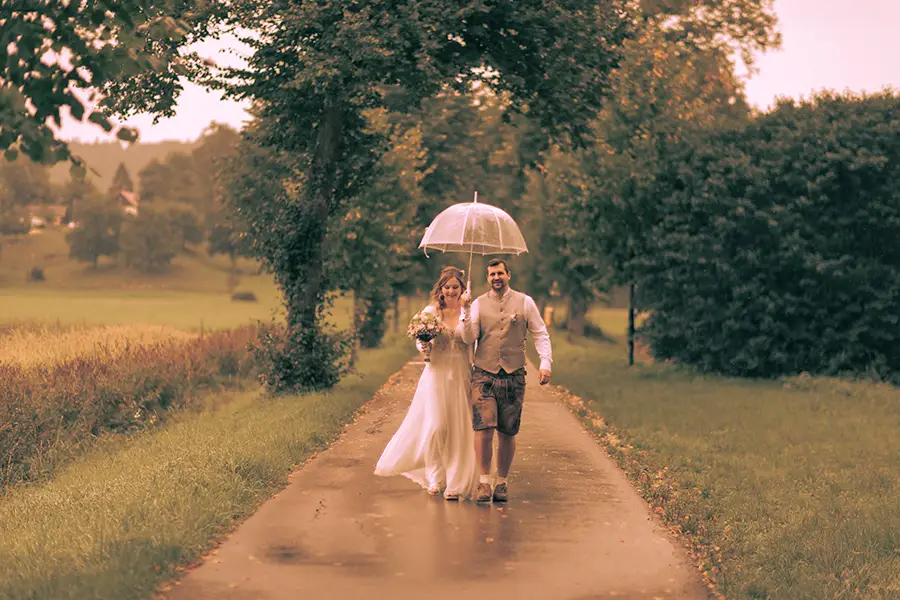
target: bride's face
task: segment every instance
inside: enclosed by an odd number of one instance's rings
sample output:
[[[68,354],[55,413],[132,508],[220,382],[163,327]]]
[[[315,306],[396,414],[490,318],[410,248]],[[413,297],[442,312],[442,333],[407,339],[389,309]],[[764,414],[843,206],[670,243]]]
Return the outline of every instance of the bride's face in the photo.
[[[458,279],[453,278],[447,281],[441,288],[441,292],[444,297],[445,302],[451,303],[455,303],[463,292],[462,286]]]

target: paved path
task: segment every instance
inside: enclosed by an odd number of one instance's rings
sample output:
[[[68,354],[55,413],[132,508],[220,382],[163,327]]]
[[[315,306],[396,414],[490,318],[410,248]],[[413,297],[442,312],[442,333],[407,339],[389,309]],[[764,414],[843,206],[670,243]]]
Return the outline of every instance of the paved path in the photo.
[[[530,375],[518,450],[511,479],[509,504],[480,506],[470,502],[452,503],[430,496],[404,477],[383,478],[372,475],[375,462],[404,415],[423,364],[408,363],[375,397],[340,440],[293,475],[289,486],[252,516],[205,563],[185,576],[166,597],[172,600],[264,600],[314,598],[342,599],[367,598],[440,600],[464,598],[494,600],[522,598],[576,600],[603,598],[652,599],[708,599],[698,574],[620,472],[568,410],[537,385],[536,375]]]

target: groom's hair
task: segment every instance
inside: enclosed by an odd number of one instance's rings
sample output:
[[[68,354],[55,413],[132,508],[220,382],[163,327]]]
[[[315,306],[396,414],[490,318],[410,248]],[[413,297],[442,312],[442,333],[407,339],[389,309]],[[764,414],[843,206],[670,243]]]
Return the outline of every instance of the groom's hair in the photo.
[[[510,271],[508,265],[505,260],[499,258],[495,258],[490,260],[487,264],[487,269],[501,265],[503,265],[505,270],[509,275]]]

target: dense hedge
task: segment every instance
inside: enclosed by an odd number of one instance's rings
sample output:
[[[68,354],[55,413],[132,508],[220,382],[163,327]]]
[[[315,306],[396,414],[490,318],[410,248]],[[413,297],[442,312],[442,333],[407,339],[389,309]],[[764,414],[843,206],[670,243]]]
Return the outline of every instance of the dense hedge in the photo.
[[[731,375],[768,377],[801,372],[841,375],[870,375],[900,381],[900,98],[887,93],[868,97],[820,96],[800,105],[784,103],[740,130],[714,133],[660,170],[660,216],[652,230],[650,251],[635,262],[643,307],[652,314],[642,332],[656,357]]]
[[[203,390],[251,376],[255,370],[249,347],[256,335],[255,326],[214,333],[193,340],[132,347],[113,358],[100,355],[67,360],[46,368],[25,368],[9,364],[0,364],[0,488],[10,483],[31,480],[48,473],[66,457],[104,433],[139,429],[163,419],[169,411],[184,408]]]

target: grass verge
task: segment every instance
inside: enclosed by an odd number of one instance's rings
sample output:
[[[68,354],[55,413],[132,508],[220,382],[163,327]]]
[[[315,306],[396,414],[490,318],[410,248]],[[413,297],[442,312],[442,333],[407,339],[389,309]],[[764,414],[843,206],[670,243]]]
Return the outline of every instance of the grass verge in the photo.
[[[347,378],[331,392],[269,399],[255,392],[239,394],[198,414],[180,414],[163,428],[141,434],[127,441],[113,441],[85,456],[46,484],[11,489],[0,501],[0,599],[119,599],[146,598],[183,565],[193,561],[276,490],[285,486],[288,474],[314,452],[330,444],[359,407],[412,355],[407,341],[394,336],[381,349],[361,351],[357,365],[359,374]]]
[[[900,399],[900,389],[885,385],[801,376],[778,381],[754,381],[697,375],[676,367],[643,363],[627,368],[624,344],[566,339],[565,335],[554,336],[554,383],[565,387],[559,393],[585,421],[656,512],[691,547],[713,588],[729,599],[785,599],[900,598]]]

